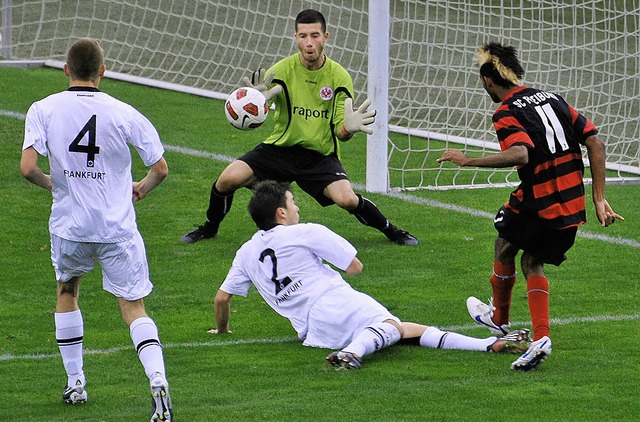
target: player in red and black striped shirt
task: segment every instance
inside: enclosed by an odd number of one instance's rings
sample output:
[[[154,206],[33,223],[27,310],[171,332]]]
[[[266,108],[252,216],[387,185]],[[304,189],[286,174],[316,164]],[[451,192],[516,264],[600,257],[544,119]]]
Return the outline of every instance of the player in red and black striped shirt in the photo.
[[[605,198],[605,147],[594,124],[568,104],[559,95],[525,86],[521,82],[524,72],[514,47],[505,47],[497,43],[491,43],[481,47],[476,57],[483,86],[493,101],[500,104],[492,117],[502,152],[477,158],[469,158],[460,150],[448,149],[437,161],[450,161],[460,166],[491,167],[506,167],[517,166],[520,184],[497,214],[494,221],[498,234],[496,241],[493,273],[490,279],[494,303],[485,304],[473,297],[468,298],[467,305],[470,313],[475,320],[495,333],[507,333],[510,329],[509,318],[512,290],[516,280],[515,256],[522,249],[521,267],[527,281],[528,301],[534,332],[534,342],[529,350],[511,365],[512,369],[523,370],[533,369],[551,353],[551,341],[549,337],[549,284],[543,268],[544,263],[559,265],[566,259],[565,254],[574,243],[578,226],[586,222],[583,168],[581,145],[586,147],[591,167],[593,198],[598,220],[605,227],[624,218],[614,212]]]

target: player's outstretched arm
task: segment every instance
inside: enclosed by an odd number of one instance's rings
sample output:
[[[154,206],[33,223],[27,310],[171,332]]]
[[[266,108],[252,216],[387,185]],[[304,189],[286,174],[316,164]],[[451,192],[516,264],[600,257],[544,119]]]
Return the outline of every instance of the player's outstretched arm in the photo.
[[[268,102],[274,97],[279,94],[282,90],[282,86],[277,84],[268,90],[268,87],[272,82],[275,76],[275,72],[271,72],[270,74],[266,75],[266,70],[263,68],[258,68],[252,75],[251,80],[246,76],[242,79],[244,86],[248,87],[252,87],[256,89],[262,93],[265,97]]]
[[[340,139],[345,140],[349,139],[355,132],[364,132],[368,134],[373,134],[373,129],[368,127],[370,125],[375,122],[376,110],[366,110],[371,105],[371,101],[368,97],[360,106],[357,110],[353,111],[353,100],[350,98],[346,98],[344,102],[344,121],[339,134]]]
[[[230,294],[219,289],[214,300],[214,309],[216,324],[216,328],[214,329],[208,330],[209,333],[214,334],[232,333],[229,329],[230,303],[233,296]]]
[[[625,220],[620,214],[615,213],[605,198],[606,170],[605,163],[606,159],[606,155],[604,142],[595,135],[591,135],[585,142],[590,165],[592,180],[592,196],[598,220],[604,228],[612,224],[617,220]]]
[[[475,158],[469,157],[461,151],[456,149],[447,149],[440,158],[435,160],[439,163],[445,161],[450,161],[459,166],[469,166],[482,167],[499,168],[510,167],[520,165],[526,165],[528,162],[528,152],[526,147],[522,145],[514,145],[504,151],[497,153]]]

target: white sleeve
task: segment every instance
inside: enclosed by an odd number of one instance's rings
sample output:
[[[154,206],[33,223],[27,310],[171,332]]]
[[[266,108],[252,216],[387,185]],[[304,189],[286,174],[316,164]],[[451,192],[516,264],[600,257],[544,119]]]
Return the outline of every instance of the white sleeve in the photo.
[[[234,295],[238,295],[246,297],[252,284],[251,280],[242,267],[241,263],[242,261],[240,249],[236,254],[231,267],[225,279],[219,289],[227,293]]]
[[[131,117],[130,130],[130,142],[136,149],[142,160],[147,167],[151,166],[156,163],[162,158],[164,151],[158,132],[150,120],[131,106],[130,119]]]
[[[304,238],[307,247],[313,251],[318,257],[327,262],[344,271],[348,268],[357,254],[357,249],[345,239],[339,235],[322,225],[311,223],[302,224],[305,228]]]
[[[28,110],[25,121],[25,132],[22,150],[32,147],[42,156],[47,156],[48,152],[45,133],[41,121],[39,113],[39,108],[37,103],[33,103]]]

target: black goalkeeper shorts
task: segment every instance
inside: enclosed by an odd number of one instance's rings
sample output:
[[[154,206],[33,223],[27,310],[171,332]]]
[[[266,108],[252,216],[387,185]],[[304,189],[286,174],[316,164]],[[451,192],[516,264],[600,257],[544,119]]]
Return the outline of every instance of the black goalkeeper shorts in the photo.
[[[566,259],[565,253],[571,248],[574,243],[577,232],[577,227],[558,229],[550,227],[534,212],[522,211],[518,213],[502,206],[494,219],[494,225],[500,237],[536,258],[544,262],[558,266]]]
[[[315,151],[298,146],[288,147],[282,147],[261,143],[252,150],[238,158],[247,164],[253,171],[258,180],[273,180],[283,182],[294,182],[317,201],[321,205],[326,207],[335,203],[323,194],[324,188],[335,181],[349,179],[338,157],[332,156],[325,156]]]

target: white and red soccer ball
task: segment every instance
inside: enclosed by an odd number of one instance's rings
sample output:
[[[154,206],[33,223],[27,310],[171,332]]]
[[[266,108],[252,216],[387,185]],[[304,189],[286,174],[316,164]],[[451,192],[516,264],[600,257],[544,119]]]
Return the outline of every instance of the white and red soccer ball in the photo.
[[[267,101],[264,95],[256,89],[248,87],[241,87],[232,92],[228,97],[225,103],[225,114],[229,122],[235,127],[241,130],[249,130],[259,127],[266,120],[269,109]]]

